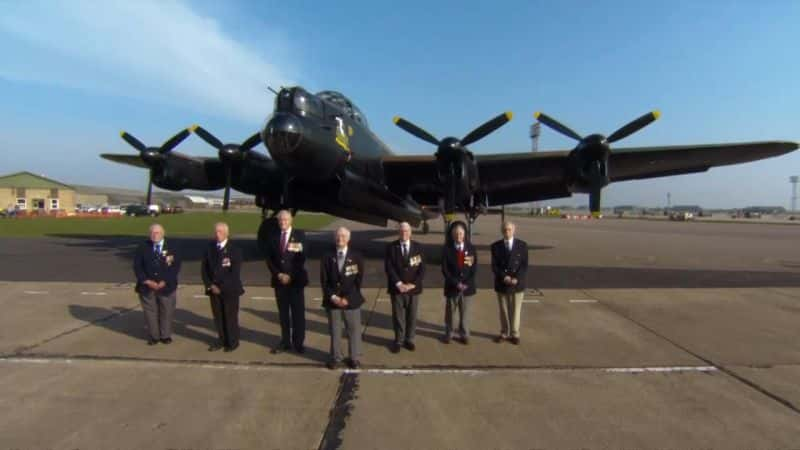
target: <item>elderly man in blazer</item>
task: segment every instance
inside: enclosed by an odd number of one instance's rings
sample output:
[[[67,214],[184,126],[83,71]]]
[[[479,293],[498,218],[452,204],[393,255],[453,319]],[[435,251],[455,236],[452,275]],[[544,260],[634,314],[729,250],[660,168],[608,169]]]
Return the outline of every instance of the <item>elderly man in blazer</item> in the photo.
[[[361,318],[360,309],[364,302],[361,291],[361,287],[364,271],[363,258],[358,252],[349,247],[350,232],[347,228],[341,227],[335,231],[336,251],[325,254],[322,258],[320,265],[321,286],[323,293],[323,306],[327,312],[331,339],[330,352],[330,359],[327,364],[328,368],[333,369],[337,368],[343,360],[341,348],[342,330],[342,323],[346,328],[349,344],[349,358],[347,362],[349,367],[354,369],[360,367],[361,327]]]
[[[209,295],[214,322],[218,332],[219,341],[211,345],[208,350],[213,352],[222,348],[228,353],[238,348],[240,335],[238,319],[240,297],[244,292],[240,275],[241,266],[243,261],[242,251],[229,238],[229,228],[227,224],[220,222],[215,225],[214,232],[215,239],[209,243],[204,253],[201,265],[201,274],[207,296]]]
[[[283,210],[277,214],[278,229],[271,235],[267,244],[266,262],[272,276],[271,283],[274,288],[280,320],[281,330],[281,340],[277,348],[273,349],[274,354],[294,348],[298,353],[304,353],[305,325],[305,306],[304,289],[308,282],[308,277],[305,265],[307,251],[305,235],[303,231],[292,227],[292,216],[290,212]]]
[[[175,249],[167,246],[164,228],[159,224],[152,224],[149,228],[149,239],[139,245],[135,254],[133,265],[133,270],[137,280],[135,289],[139,296],[144,314],[146,327],[148,335],[148,345],[154,345],[158,343],[168,344],[172,343],[172,324],[176,303],[176,294],[181,262]]]
[[[500,334],[495,338],[495,342],[500,343],[508,339],[517,346],[520,342],[520,322],[521,310],[526,284],[526,276],[528,265],[528,248],[526,242],[514,237],[515,229],[515,224],[507,220],[502,226],[503,239],[494,242],[491,247],[492,267],[494,275],[494,289],[497,295],[500,320]]]
[[[470,336],[470,320],[469,314],[472,298],[476,292],[475,278],[478,264],[477,253],[474,246],[466,238],[466,226],[461,222],[455,222],[451,227],[451,240],[443,247],[441,268],[444,278],[444,294],[446,299],[445,322],[445,335],[442,342],[450,344],[454,331],[453,314],[457,309],[459,316],[459,324],[458,331],[463,344],[468,344]]]
[[[393,324],[395,335],[395,339],[390,351],[397,354],[402,346],[411,351],[415,350],[415,338],[417,314],[419,296],[423,289],[422,285],[425,272],[424,259],[421,244],[411,240],[412,229],[409,223],[403,221],[399,226],[399,238],[387,245],[385,257],[385,270],[387,278],[387,288],[391,298]]]

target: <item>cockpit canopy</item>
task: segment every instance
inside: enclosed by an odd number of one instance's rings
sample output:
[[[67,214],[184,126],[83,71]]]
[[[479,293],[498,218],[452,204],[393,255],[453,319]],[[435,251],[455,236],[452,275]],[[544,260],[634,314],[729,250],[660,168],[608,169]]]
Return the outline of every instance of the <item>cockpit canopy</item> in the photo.
[[[345,114],[349,115],[355,122],[359,123],[365,127],[368,127],[368,123],[365,116],[357,106],[341,93],[334,91],[321,91],[315,95],[327,103],[336,107],[339,109]]]

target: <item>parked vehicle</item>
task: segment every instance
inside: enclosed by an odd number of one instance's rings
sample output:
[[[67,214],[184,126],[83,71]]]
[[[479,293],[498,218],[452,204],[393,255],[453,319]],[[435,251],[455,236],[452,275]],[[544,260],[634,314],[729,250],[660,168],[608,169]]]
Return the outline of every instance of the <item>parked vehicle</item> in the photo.
[[[144,205],[128,205],[125,210],[125,215],[133,217],[140,216],[149,216],[154,217],[159,215],[159,210],[151,208],[153,205],[148,206]]]

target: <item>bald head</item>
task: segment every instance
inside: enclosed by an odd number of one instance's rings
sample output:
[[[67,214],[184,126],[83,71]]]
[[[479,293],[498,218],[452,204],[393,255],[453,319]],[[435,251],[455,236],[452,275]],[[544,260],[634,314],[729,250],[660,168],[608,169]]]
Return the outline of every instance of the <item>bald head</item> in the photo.
[[[149,237],[152,242],[160,242],[164,238],[165,232],[163,226],[157,223],[154,223],[149,226]]]

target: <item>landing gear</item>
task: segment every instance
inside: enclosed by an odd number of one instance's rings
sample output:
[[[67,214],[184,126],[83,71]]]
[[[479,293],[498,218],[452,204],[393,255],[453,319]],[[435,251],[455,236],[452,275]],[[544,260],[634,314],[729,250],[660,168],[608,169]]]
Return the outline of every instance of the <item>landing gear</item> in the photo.
[[[422,225],[421,226],[421,234],[428,234],[430,231],[430,227],[427,221],[423,221]]]

